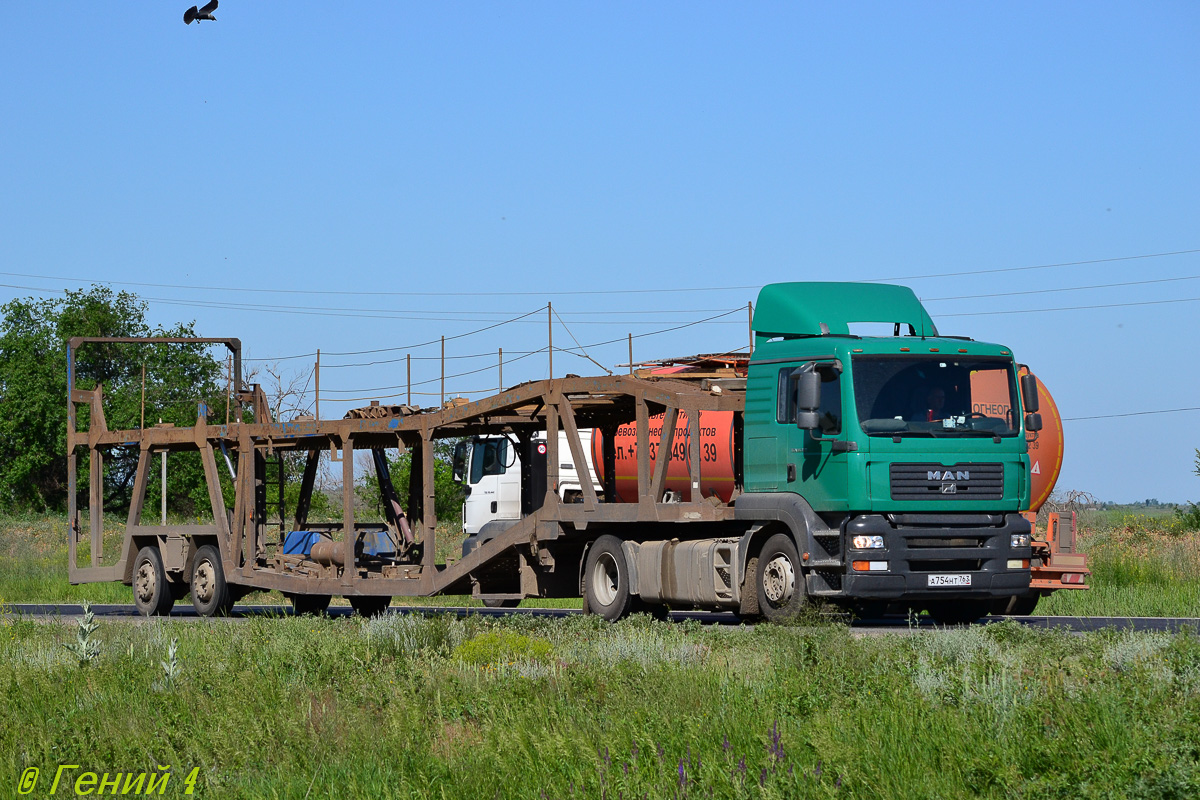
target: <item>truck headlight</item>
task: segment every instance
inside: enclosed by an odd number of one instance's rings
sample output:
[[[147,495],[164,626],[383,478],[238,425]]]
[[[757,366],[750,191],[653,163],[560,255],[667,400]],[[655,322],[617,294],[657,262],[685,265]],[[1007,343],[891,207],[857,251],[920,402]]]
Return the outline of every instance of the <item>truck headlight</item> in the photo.
[[[852,547],[855,549],[880,549],[884,547],[882,535],[857,535],[852,538]]]
[[[1015,549],[1022,548],[1026,548],[1030,546],[1031,538],[1029,534],[1011,534],[1011,548]]]

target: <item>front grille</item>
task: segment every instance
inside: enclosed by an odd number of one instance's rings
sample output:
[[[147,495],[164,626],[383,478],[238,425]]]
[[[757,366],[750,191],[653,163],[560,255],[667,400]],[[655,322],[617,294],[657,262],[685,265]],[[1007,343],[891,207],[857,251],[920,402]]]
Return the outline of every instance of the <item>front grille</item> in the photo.
[[[924,538],[912,537],[906,539],[909,549],[934,548],[977,548],[986,546],[988,537],[965,537],[943,538]]]
[[[909,569],[913,572],[970,572],[982,570],[983,561],[979,559],[937,559],[935,560],[909,560]]]
[[[994,500],[1003,498],[1003,465],[999,463],[977,463],[972,462],[950,465],[931,463],[894,463],[890,465],[891,500]]]

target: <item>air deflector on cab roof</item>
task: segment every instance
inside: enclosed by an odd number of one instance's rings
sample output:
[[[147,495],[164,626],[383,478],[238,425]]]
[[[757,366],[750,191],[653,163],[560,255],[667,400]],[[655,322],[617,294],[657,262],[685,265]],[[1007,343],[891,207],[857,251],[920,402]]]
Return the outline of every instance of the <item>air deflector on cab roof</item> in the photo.
[[[914,334],[923,337],[937,337],[936,326],[914,293],[908,287],[868,283],[834,282],[791,282],[766,285],[760,291],[753,317],[753,328],[758,336],[818,335],[848,335],[850,323],[897,323],[911,326]]]

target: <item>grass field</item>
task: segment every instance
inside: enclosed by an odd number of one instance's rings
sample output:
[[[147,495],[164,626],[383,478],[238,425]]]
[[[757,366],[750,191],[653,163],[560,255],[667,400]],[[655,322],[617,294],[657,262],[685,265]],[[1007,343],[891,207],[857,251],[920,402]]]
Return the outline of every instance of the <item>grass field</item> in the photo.
[[[97,620],[83,647],[75,623],[29,621],[0,611],[0,797],[17,796],[18,779],[31,767],[42,771],[34,796],[47,796],[58,766],[68,764],[57,796],[95,787],[89,774],[173,774],[163,796],[184,795],[189,774],[198,797],[573,798],[1188,798],[1200,796],[1200,638],[1195,634],[1106,633],[1081,636],[1027,629],[1014,623],[868,637],[816,616],[792,626],[721,627],[663,623],[640,614],[614,625],[587,616],[554,621],[519,617],[252,618],[238,621]],[[1154,524],[1120,522],[1080,536],[1095,571],[1094,589],[1044,600],[1043,609],[1063,613],[1195,615],[1199,560],[1195,535]],[[0,521],[0,598],[7,602],[45,600],[129,602],[129,589],[119,584],[67,585],[64,519],[33,517]]]
[[[1088,591],[1060,591],[1041,601],[1036,609],[1038,614],[1092,616],[1169,616],[1200,617],[1200,532],[1184,529],[1173,516],[1110,514],[1082,515],[1078,548],[1087,555],[1092,574]]]
[[[164,795],[184,795],[183,778],[195,768],[195,797],[565,798],[1187,798],[1200,796],[1200,637],[1117,633],[1081,636],[1030,630],[1013,623],[941,631],[857,638],[843,625],[716,628],[656,622],[641,614],[614,625],[584,616],[561,620],[388,616],[373,620],[264,618],[216,624],[183,620],[97,621],[98,656],[84,664],[62,645],[76,641],[75,625],[5,618],[0,632],[0,796],[14,796],[17,779],[29,767],[41,769],[43,797],[59,764],[74,764],[57,794],[67,796],[81,773],[138,773],[169,765],[173,778]],[[177,640],[176,664],[168,671],[170,641]]]

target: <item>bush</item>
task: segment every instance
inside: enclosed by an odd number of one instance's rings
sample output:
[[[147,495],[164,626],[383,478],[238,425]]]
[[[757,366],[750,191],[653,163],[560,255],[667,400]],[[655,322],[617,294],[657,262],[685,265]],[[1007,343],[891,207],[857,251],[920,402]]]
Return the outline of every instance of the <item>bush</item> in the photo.
[[[553,649],[548,641],[519,634],[506,630],[483,633],[455,647],[454,656],[462,662],[480,666],[489,664],[508,663],[521,660],[528,661],[547,661]]]

